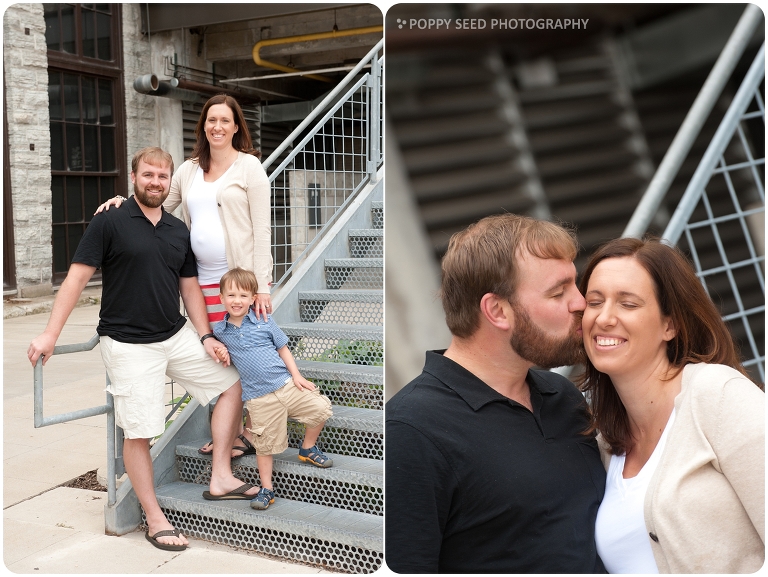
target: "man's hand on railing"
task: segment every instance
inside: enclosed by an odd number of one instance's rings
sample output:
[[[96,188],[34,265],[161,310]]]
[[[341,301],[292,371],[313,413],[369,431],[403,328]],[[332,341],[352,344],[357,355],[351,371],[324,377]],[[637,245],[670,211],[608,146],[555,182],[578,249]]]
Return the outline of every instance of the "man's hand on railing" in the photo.
[[[43,366],[49,360],[53,353],[53,352],[57,338],[55,335],[45,332],[44,332],[31,341],[27,352],[28,358],[34,368],[40,356],[43,356]]]

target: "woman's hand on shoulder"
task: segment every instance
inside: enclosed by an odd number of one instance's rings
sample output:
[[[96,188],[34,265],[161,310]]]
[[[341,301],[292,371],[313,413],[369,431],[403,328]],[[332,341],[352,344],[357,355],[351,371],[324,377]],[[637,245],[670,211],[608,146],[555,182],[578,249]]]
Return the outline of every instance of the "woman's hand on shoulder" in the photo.
[[[119,208],[124,201],[127,200],[126,198],[118,195],[108,200],[100,205],[95,211],[94,215],[100,213],[105,210],[108,211],[111,206],[116,206],[114,207]]]
[[[258,293],[256,296],[255,302],[254,304],[255,314],[257,318],[261,317],[266,323],[268,319],[268,314],[272,314],[272,310],[271,299],[270,295],[266,293]]]

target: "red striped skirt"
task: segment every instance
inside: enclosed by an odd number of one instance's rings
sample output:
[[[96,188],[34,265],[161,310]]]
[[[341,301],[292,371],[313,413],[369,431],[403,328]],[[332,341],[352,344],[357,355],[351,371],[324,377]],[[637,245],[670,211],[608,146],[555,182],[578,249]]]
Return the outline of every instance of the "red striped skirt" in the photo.
[[[207,310],[209,323],[213,324],[214,323],[223,320],[226,312],[225,308],[220,299],[220,284],[212,284],[210,285],[201,285]]]

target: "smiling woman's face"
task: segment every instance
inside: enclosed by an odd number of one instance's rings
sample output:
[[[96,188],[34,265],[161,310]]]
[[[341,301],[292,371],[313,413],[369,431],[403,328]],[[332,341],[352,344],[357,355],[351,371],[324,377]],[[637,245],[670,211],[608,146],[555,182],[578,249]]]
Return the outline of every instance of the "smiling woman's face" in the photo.
[[[589,281],[585,296],[587,304],[582,323],[585,350],[596,370],[608,374],[614,381],[617,377],[638,375],[658,367],[667,367],[666,344],[676,335],[669,318],[662,316],[652,278],[636,259],[629,257],[604,259],[595,267]]]
[[[238,129],[237,125],[234,119],[234,113],[226,103],[212,105],[208,110],[204,130],[210,146],[213,148],[219,148],[231,146],[232,140],[234,135]]]

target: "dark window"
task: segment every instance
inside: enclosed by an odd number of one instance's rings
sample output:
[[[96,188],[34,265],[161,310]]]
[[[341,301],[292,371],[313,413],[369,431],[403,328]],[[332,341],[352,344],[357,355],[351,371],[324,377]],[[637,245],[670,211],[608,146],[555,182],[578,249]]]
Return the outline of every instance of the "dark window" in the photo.
[[[126,194],[124,141],[116,136],[124,133],[122,107],[122,72],[119,60],[119,4],[44,4],[49,65],[49,108],[51,141],[53,280],[59,283],[65,277],[72,257],[96,206],[117,193]]]
[[[320,189],[319,185],[315,183],[309,183],[308,185],[309,203],[309,226],[318,227],[322,225],[321,218],[321,212]]]
[[[62,52],[87,58],[109,61],[113,61],[115,28],[113,20],[115,15],[111,4],[43,4],[46,27],[46,39],[48,50]]]
[[[9,144],[7,114],[3,114],[3,192],[4,196],[3,201],[3,287],[4,291],[16,288],[15,244],[14,240],[12,194],[10,166],[9,159]],[[5,82],[3,88],[3,110],[8,110],[6,101]]]

